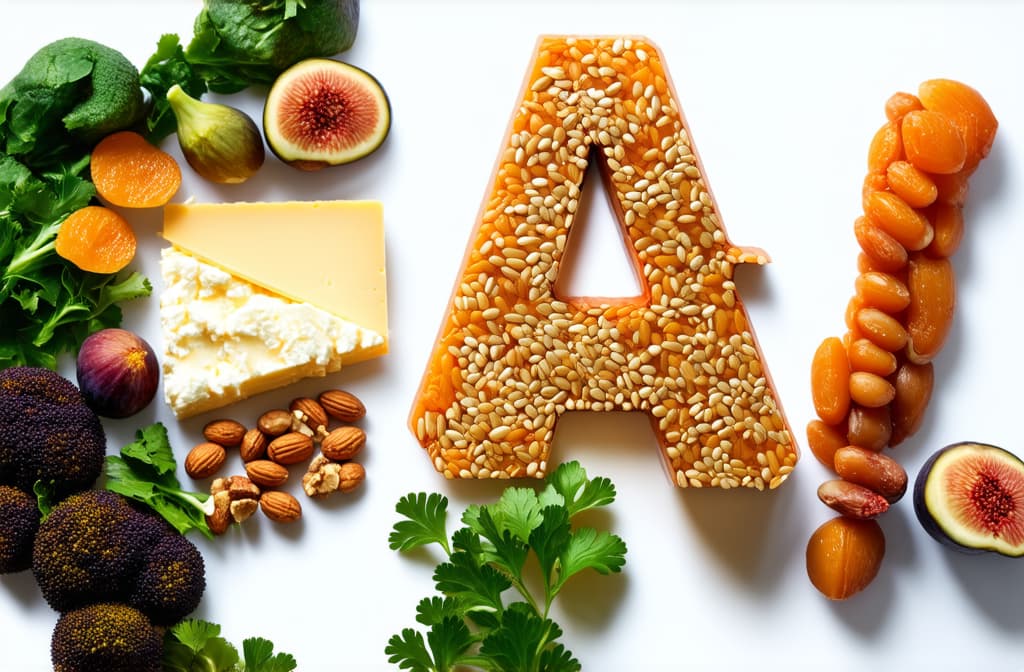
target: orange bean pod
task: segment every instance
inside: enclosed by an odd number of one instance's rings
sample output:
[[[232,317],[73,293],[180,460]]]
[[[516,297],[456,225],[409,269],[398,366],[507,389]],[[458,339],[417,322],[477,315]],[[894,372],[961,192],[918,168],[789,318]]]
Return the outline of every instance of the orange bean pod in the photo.
[[[849,383],[850,371],[845,348],[839,338],[829,337],[822,341],[814,355],[811,368],[811,380],[812,400],[819,418],[827,424],[834,425],[841,423],[846,416],[850,405]]]
[[[923,208],[933,203],[938,196],[938,189],[930,176],[907,161],[895,161],[888,166],[886,173],[886,182],[891,190],[913,208]]]
[[[874,191],[869,194],[864,203],[864,210],[869,220],[890,235],[904,247],[911,251],[923,249],[930,243],[933,236],[932,228],[926,217],[912,208],[895,193]]]
[[[953,266],[947,258],[934,258],[916,254],[908,263],[907,284],[911,300],[906,313],[907,358],[917,364],[927,363],[938,353],[944,343],[952,324],[955,304],[955,276]]]
[[[861,300],[863,305],[877,308],[889,314],[896,314],[906,308],[910,301],[909,292],[904,284],[898,279],[892,275],[878,272],[866,272],[859,275],[855,281],[856,294]]]
[[[900,128],[907,160],[920,169],[932,173],[946,174],[958,172],[964,167],[967,154],[967,146],[960,131],[948,117],[940,113],[926,109],[910,112],[903,117]]]

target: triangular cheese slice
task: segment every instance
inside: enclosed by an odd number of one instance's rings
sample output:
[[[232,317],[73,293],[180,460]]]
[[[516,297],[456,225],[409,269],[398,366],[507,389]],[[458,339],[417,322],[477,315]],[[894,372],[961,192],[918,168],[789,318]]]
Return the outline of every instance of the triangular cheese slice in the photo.
[[[243,202],[237,203],[169,204],[164,208],[163,237],[177,247],[240,278],[297,302],[305,302],[385,336],[388,330],[385,265],[385,250],[382,205],[377,201],[295,201],[270,203]]]

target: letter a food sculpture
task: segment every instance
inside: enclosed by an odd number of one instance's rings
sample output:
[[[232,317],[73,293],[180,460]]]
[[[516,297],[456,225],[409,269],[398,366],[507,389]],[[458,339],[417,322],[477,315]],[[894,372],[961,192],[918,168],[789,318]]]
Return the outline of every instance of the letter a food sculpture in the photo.
[[[410,426],[437,469],[449,478],[544,477],[556,422],[566,410],[641,411],[651,417],[671,477],[679,487],[775,488],[787,478],[798,456],[732,276],[738,263],[767,263],[763,252],[733,246],[726,237],[658,49],[643,38],[541,38],[451,300],[411,414]],[[554,286],[579,204],[583,179],[593,153],[596,157],[642,284],[642,297],[628,299],[557,297]]]

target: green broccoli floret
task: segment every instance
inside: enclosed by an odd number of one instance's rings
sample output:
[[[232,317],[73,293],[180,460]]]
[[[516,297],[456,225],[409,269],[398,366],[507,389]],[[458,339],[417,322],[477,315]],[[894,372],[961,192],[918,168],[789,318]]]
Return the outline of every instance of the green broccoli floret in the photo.
[[[101,421],[89,407],[75,385],[52,370],[40,367],[11,367],[0,371],[0,484],[14,485],[26,491],[32,491],[37,482],[42,482],[56,499],[90,487],[101,473],[106,449],[106,439]]]
[[[147,554],[128,603],[145,613],[154,624],[160,626],[170,626],[185,618],[197,608],[205,588],[205,568],[203,558],[193,543],[168,527],[166,532],[152,547]]]
[[[16,487],[0,485],[0,574],[18,572],[31,568],[33,541],[39,527],[41,515],[34,496]]]
[[[56,506],[42,523],[35,537],[32,570],[44,598],[53,609],[63,612],[104,600],[125,602],[132,593],[145,553],[166,528],[161,522],[136,510],[122,497],[112,492],[90,490],[68,497]]]
[[[134,125],[146,111],[137,69],[122,53],[99,43],[71,36],[45,45],[29,58],[19,73],[0,92],[0,150],[8,154],[42,160],[77,144],[89,147],[105,135]]]
[[[51,658],[55,672],[157,672],[161,671],[162,636],[143,613],[127,605],[115,603],[97,603],[63,614],[55,626],[51,642]]]

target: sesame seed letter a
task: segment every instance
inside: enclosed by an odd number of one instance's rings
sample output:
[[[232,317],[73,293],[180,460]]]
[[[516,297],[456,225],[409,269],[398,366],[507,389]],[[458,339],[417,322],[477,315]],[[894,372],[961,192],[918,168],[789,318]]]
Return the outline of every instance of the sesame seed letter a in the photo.
[[[671,478],[679,487],[774,488],[787,479],[798,454],[732,276],[738,263],[767,263],[763,252],[730,244],[720,221],[659,50],[644,37],[549,37],[540,39],[434,349],[411,411],[410,427],[438,471],[450,478],[543,477],[548,469],[551,443],[558,418],[567,411],[640,411],[649,416]],[[596,159],[640,280],[642,296],[624,299],[559,297],[554,285],[580,201],[582,181],[592,155]]]

